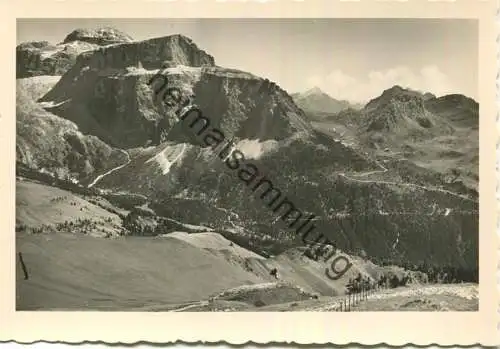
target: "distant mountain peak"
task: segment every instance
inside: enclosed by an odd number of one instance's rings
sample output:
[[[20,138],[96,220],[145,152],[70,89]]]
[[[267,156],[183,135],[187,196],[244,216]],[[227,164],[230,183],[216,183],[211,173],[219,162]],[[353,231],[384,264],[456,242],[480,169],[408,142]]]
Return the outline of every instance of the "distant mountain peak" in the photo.
[[[436,98],[436,96],[430,92],[426,92],[424,91],[401,87],[400,85],[395,85],[383,91],[382,96],[390,96],[394,97],[403,96],[411,96],[424,99],[425,100]]]
[[[316,112],[325,113],[337,113],[348,108],[359,109],[359,106],[351,104],[347,101],[343,100],[338,100],[332,97],[316,86],[309,89],[302,93],[296,93],[292,95],[295,102],[299,107],[305,111],[309,112],[318,113]]]
[[[307,90],[302,94],[303,96],[316,95],[328,95],[318,87],[316,86]]]

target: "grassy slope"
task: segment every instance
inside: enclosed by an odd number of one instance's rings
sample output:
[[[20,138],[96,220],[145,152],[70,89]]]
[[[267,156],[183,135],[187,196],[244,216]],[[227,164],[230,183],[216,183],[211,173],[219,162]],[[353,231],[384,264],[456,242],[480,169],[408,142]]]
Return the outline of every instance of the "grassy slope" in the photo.
[[[172,303],[203,299],[214,293],[232,287],[260,282],[256,276],[246,272],[239,266],[228,263],[224,258],[176,239],[168,238],[163,239],[137,238],[101,239],[87,236],[69,234],[29,235],[17,234],[17,251],[22,253],[30,276],[29,280],[24,280],[18,262],[17,279],[17,310],[42,309],[77,309],[94,308],[120,310],[148,305]]]
[[[24,280],[20,268],[17,273],[18,309],[79,308],[87,306],[92,308],[109,307],[120,309],[155,303],[181,302],[202,299],[213,293],[230,287],[259,282],[259,277],[247,272],[238,263],[230,263],[223,254],[217,254],[175,238],[150,239],[146,238],[132,238],[102,239],[84,235],[59,233],[33,235],[17,232],[17,251],[22,253],[30,276],[29,280]],[[17,182],[16,224],[36,227],[46,224],[52,225],[78,219],[90,219],[100,222],[99,229],[115,229],[122,223],[117,216],[68,191],[24,180]],[[112,218],[111,222],[103,222],[103,218]]]
[[[324,265],[291,255],[284,255],[268,260],[235,244],[215,233],[205,233],[193,235],[177,232],[168,237],[156,238],[135,237],[110,239],[102,239],[80,234],[55,233],[34,235],[23,233],[17,234],[17,251],[22,252],[30,277],[25,281],[18,262],[17,281],[18,309],[97,308],[127,309],[160,306],[166,304],[200,300],[228,288],[249,284],[275,281],[268,271],[273,267],[278,267],[280,278],[316,292],[331,294],[345,282],[334,283],[327,280],[324,275]],[[100,222],[97,229],[119,230],[121,222],[119,217],[71,192],[24,180],[17,182],[17,206],[16,223],[34,227],[84,219],[89,219]],[[105,222],[104,218],[112,218],[111,222]]]
[[[247,271],[238,259],[239,253],[231,255],[197,247],[176,238],[148,238],[134,237],[111,239],[102,239],[76,234],[51,234],[31,235],[17,233],[17,251],[22,253],[30,278],[24,281],[21,266],[17,263],[17,310],[54,309],[137,310],[159,310],[183,303],[204,300],[213,295],[233,287],[251,284],[259,284],[277,281],[267,272],[271,266],[277,266],[282,280],[305,288],[307,292],[333,293],[332,284],[322,273],[322,269],[315,270],[304,263],[301,268],[295,262],[285,261],[263,263],[259,274]],[[294,299],[288,288],[278,291],[273,297],[278,304],[283,297],[290,301]],[[247,302],[254,296],[249,294]],[[304,298],[298,296],[297,301]]]
[[[84,219],[101,220],[109,218],[112,220],[111,224],[120,224],[120,220],[118,216],[106,210],[87,201],[79,196],[65,190],[25,180],[16,182],[16,225],[24,224],[30,227],[38,227],[44,224],[54,225],[66,221],[74,221],[77,219]],[[77,205],[70,205],[74,203]]]

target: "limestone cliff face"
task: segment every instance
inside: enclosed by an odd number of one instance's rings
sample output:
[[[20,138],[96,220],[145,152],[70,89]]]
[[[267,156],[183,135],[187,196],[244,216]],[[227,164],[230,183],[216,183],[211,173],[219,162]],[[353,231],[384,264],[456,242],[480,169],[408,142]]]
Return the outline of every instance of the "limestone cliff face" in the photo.
[[[148,40],[137,43],[117,45],[82,54],[75,65],[42,100],[64,104],[51,110],[55,114],[73,120],[83,131],[97,136],[110,144],[125,148],[142,146],[158,140],[157,130],[159,125],[171,131],[169,136],[170,140],[182,140],[182,133],[175,129],[172,111],[166,109],[161,99],[153,92],[159,86],[148,86],[148,82],[158,71],[168,77],[170,86],[180,87],[188,93],[195,95],[194,102],[211,121],[212,125],[220,127],[229,136],[236,136],[240,138],[283,139],[297,132],[311,132],[311,126],[305,120],[302,112],[287,93],[271,82],[244,72],[215,67],[213,58],[200,49],[186,37],[176,35],[168,37]],[[165,65],[170,68],[160,70]]]
[[[34,77],[17,80],[16,103],[16,161],[25,165],[29,168],[53,175],[61,179],[72,180],[84,180],[92,176],[96,176],[111,168],[126,162],[127,158],[123,151],[113,148],[106,144],[95,136],[82,134],[74,123],[68,120],[61,118],[46,111],[35,101],[36,97],[52,81],[42,83],[39,78],[46,80],[52,77]]]
[[[288,94],[271,81],[257,77],[247,73],[218,68],[203,69],[199,81],[194,85],[193,90],[196,96],[194,102],[212,122],[231,137],[237,137],[241,139],[258,139],[262,141],[271,140],[279,141],[298,133],[306,135],[311,133],[312,129],[306,121],[302,111],[297,107]]]
[[[75,43],[60,45],[53,45],[45,41],[41,42],[35,42],[25,43],[16,47],[16,78],[22,78],[43,75],[61,75],[69,70],[76,60],[76,57],[83,51],[95,49],[96,45],[85,43]]]

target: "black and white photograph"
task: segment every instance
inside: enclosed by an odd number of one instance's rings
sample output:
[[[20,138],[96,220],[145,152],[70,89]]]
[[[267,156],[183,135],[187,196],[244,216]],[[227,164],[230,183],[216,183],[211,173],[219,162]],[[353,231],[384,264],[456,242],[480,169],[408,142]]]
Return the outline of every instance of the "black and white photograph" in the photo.
[[[160,18],[18,18],[16,23],[15,254],[16,311],[185,312],[479,312],[479,120],[482,115],[479,97],[479,23],[475,18]]]

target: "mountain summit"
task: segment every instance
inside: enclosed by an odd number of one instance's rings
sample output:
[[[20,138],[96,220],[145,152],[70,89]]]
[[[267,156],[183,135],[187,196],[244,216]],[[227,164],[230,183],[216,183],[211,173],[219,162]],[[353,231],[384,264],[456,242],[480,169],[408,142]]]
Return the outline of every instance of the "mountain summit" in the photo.
[[[347,101],[343,100],[338,100],[332,97],[323,91],[318,87],[314,87],[302,93],[296,93],[292,95],[297,105],[302,109],[307,112],[312,113],[337,113],[341,111],[346,109],[351,108],[357,109],[359,106],[351,104]]]
[[[316,86],[312,88],[308,90],[307,90],[303,93],[302,94],[303,97],[309,96],[320,95],[324,95],[329,96],[318,87]]]
[[[66,44],[71,42],[78,41],[86,42],[99,45],[101,46],[111,44],[130,42],[134,41],[131,36],[114,28],[108,27],[104,27],[97,29],[77,29],[67,35],[62,44]]]

